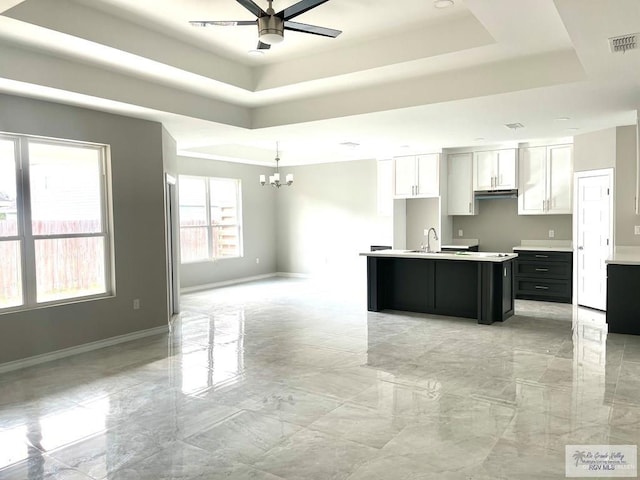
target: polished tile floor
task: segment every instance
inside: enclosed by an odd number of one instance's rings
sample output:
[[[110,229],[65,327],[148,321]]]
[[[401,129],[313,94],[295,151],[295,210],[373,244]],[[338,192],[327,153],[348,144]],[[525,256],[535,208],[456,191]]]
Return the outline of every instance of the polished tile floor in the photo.
[[[565,444],[638,444],[640,439],[640,337],[607,334],[602,314],[565,305],[517,301],[516,315],[502,324],[477,325],[473,320],[391,312],[367,313],[362,287],[296,279],[279,278],[182,296],[183,312],[169,335],[160,335],[0,375],[0,479],[286,479],[322,480],[431,479],[564,479]]]

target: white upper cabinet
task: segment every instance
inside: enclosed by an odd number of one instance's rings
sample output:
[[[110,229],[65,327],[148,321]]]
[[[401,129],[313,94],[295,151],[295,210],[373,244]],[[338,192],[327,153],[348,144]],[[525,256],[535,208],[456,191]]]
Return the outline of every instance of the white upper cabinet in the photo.
[[[440,154],[427,154],[418,156],[396,157],[394,160],[394,193],[395,197],[403,198],[418,197],[435,197],[439,196],[439,166]]]
[[[477,210],[474,200],[473,177],[473,153],[460,153],[458,154],[449,154],[447,158],[448,163],[447,168],[448,187],[447,192],[447,211],[448,215],[475,215]]]
[[[474,152],[474,181],[473,186],[474,190],[480,190],[513,189],[517,188],[516,149],[499,150],[478,152]]]
[[[554,146],[529,147],[520,149],[519,176],[518,213],[522,215],[531,214],[572,214],[572,186],[573,168],[572,145],[559,145]]]

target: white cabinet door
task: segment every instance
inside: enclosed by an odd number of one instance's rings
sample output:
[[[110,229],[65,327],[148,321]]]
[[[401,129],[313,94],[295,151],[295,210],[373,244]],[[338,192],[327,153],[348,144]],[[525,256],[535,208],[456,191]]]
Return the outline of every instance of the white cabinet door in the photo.
[[[435,197],[439,195],[439,164],[440,154],[429,154],[427,155],[420,155],[416,157],[417,177],[417,190],[416,195],[421,196],[425,196]]]
[[[572,145],[549,146],[547,154],[547,213],[560,214],[572,214],[572,180],[573,172],[572,149]]]
[[[532,147],[520,149],[519,174],[518,214],[522,215],[531,214],[544,214],[546,202],[546,161],[547,147]]]
[[[475,206],[473,190],[473,155],[470,153],[462,153],[448,155],[448,169],[447,173],[448,181],[447,199],[448,207],[448,215],[475,215]]]
[[[394,195],[397,197],[410,197],[415,194],[416,178],[416,168],[415,157],[411,156],[409,157],[398,157],[394,159]]]
[[[495,158],[495,153],[490,151],[484,152],[474,152],[474,163],[473,167],[474,173],[474,190],[489,190],[493,189],[494,168]]]
[[[499,189],[513,189],[517,188],[516,149],[497,150],[495,159],[494,188]]]

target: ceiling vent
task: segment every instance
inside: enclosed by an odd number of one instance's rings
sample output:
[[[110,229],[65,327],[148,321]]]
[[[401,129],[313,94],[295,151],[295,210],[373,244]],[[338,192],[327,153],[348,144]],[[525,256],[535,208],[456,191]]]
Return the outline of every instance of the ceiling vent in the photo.
[[[638,33],[633,33],[635,34],[630,34],[609,38],[609,43],[610,49],[612,53],[617,53],[619,52],[624,53],[629,50],[638,49]]]
[[[524,128],[524,125],[520,123],[508,123],[510,124],[505,124],[506,127],[512,130],[516,130],[522,128]]]

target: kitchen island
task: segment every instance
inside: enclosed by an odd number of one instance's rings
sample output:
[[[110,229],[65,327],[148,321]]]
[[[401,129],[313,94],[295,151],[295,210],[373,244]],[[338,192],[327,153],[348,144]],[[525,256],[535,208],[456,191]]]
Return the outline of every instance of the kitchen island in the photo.
[[[514,314],[513,264],[517,254],[479,252],[445,252],[431,253],[402,250],[383,250],[359,254],[367,257],[367,297],[369,311],[379,311],[389,309],[478,319],[479,324],[490,324],[496,321],[502,321]]]

